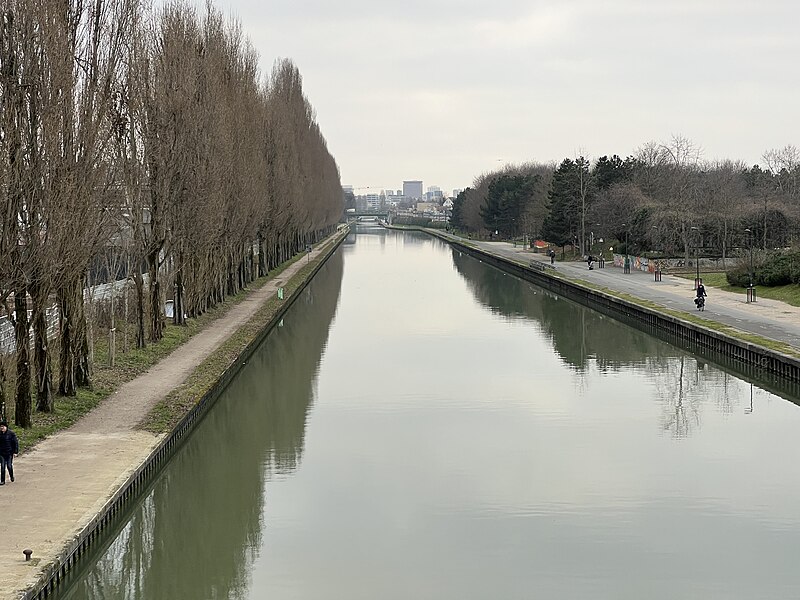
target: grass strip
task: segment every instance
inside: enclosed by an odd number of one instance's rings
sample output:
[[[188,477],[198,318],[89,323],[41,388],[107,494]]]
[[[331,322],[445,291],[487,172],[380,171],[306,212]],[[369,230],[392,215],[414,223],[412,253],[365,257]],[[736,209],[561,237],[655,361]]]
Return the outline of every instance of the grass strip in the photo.
[[[120,386],[145,372],[245,299],[253,292],[278,276],[293,263],[306,257],[306,253],[300,253],[273,269],[269,274],[254,281],[234,295],[226,297],[224,301],[197,318],[188,319],[186,326],[177,326],[167,322],[162,339],[141,349],[131,349],[124,353],[117,351],[114,367],[108,365],[108,342],[107,331],[100,333],[96,336],[91,388],[78,388],[76,396],[55,396],[53,413],[47,413],[34,411],[32,428],[13,428],[19,439],[21,452],[26,451],[42,440],[71,426],[116,391]],[[9,423],[13,423],[14,413],[13,397],[8,400],[7,410]],[[54,376],[58,373],[57,356],[54,361]],[[293,283],[283,286],[288,289]],[[300,272],[306,271],[305,266]]]
[[[142,428],[155,434],[170,432],[180,421],[213,386],[229,367],[235,363],[250,343],[255,340],[289,298],[310,276],[316,267],[326,257],[324,252],[300,269],[284,286],[286,300],[280,300],[273,297],[263,304],[252,318],[234,333],[200,365],[192,373],[183,384],[173,390],[154,407],[143,421]]]

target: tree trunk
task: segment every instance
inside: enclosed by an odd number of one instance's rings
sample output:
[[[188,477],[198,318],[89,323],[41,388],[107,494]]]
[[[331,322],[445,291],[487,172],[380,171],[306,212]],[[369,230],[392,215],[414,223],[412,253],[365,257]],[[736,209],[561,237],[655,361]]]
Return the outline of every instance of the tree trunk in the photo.
[[[265,251],[264,247],[263,238],[259,233],[258,240],[258,278],[263,277],[268,274],[267,270],[266,261]]]
[[[6,406],[7,402],[6,391],[6,386],[7,380],[5,368],[5,362],[2,356],[0,356],[0,420],[7,421],[7,413]]]
[[[161,340],[163,336],[163,328],[162,309],[160,284],[158,276],[158,253],[151,253],[148,257],[148,264],[150,292],[150,341],[155,343]]]
[[[47,335],[47,305],[49,293],[49,285],[47,289],[41,285],[41,273],[35,272],[29,285],[29,289],[32,303],[32,317],[34,336],[34,362],[36,371],[37,393],[37,401],[36,410],[40,412],[53,412],[52,370],[49,355],[49,341]]]
[[[175,277],[175,281],[173,299],[173,324],[178,325],[185,325],[186,321],[184,317],[185,309],[183,275],[183,257],[182,252],[179,255],[179,263]]]
[[[74,291],[72,282],[67,282],[58,290],[58,297],[60,313],[60,341],[59,394],[63,396],[75,396],[77,389],[75,376],[74,359],[75,355],[74,348],[77,333],[75,324],[74,307]]]
[[[78,386],[90,386],[90,373],[89,348],[83,298],[83,275],[73,277],[63,285],[59,291],[60,323],[61,334],[59,394],[66,396],[76,396]]]
[[[33,315],[34,339],[34,357],[36,369],[37,385],[37,401],[36,410],[40,412],[53,412],[52,370],[49,355],[49,344],[47,336],[47,328],[46,307],[34,300]]]
[[[76,304],[78,310],[76,310],[77,336],[77,343],[75,346],[75,359],[74,363],[76,372],[75,377],[77,385],[83,387],[91,387],[91,367],[88,331],[83,302],[81,297],[80,302]],[[80,292],[82,286],[77,286]]]
[[[15,291],[15,315],[16,369],[17,373],[15,411],[15,425],[26,429],[32,426],[31,377],[29,359],[29,325],[27,309],[27,300],[26,289],[24,285],[17,285]]]
[[[144,288],[144,283],[142,275],[138,268],[133,276],[136,290],[136,309],[137,325],[136,348],[141,349],[146,346],[145,327],[145,311]]]

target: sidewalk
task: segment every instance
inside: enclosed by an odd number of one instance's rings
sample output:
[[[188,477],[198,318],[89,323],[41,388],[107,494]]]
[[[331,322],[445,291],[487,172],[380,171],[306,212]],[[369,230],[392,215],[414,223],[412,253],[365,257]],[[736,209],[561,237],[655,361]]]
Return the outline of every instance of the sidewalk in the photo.
[[[137,429],[141,420],[155,404],[181,383],[234,332],[246,323],[268,299],[300,269],[327,249],[334,236],[317,245],[308,258],[302,257],[187,342],[144,374],[125,384],[72,427],[46,439],[14,461],[16,483],[7,482],[0,490],[0,599],[18,599],[23,590],[36,583],[42,571],[89,522],[130,475],[146,458],[162,437]],[[32,559],[27,563],[23,554],[25,548],[33,549]]]
[[[694,308],[694,280],[664,274],[661,282],[655,282],[653,274],[637,270],[625,275],[622,269],[607,261],[605,268],[589,270],[585,262],[555,262],[556,271],[574,279],[578,279],[655,303],[672,310],[685,312],[697,315],[704,319],[724,324],[744,332],[787,343],[800,351],[800,308],[776,300],[764,299],[748,304],[744,295],[707,287],[708,295],[705,310],[700,313]],[[506,242],[483,242],[470,240],[472,244],[487,252],[527,264],[534,260],[549,263],[549,256]]]

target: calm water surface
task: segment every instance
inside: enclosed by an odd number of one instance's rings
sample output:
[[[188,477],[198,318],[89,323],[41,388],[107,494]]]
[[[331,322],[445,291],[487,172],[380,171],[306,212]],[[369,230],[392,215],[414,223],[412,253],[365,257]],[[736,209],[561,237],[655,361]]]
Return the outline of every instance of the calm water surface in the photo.
[[[800,545],[800,408],[791,403],[666,343],[495,270],[421,234],[361,228],[328,263],[165,470],[119,532],[76,577],[66,599],[300,599],[757,598],[800,598],[800,571],[794,564]]]

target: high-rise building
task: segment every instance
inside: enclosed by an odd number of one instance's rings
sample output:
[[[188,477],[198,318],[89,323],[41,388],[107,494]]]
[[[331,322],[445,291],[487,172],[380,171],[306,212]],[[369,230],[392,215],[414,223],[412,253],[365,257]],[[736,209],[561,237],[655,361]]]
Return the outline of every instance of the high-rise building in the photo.
[[[438,186],[429,186],[427,191],[425,195],[425,200],[428,202],[439,202],[443,197],[442,189]]]
[[[403,181],[403,195],[407,198],[412,198],[418,200],[423,198],[423,182],[420,180],[412,180],[408,181]]]

